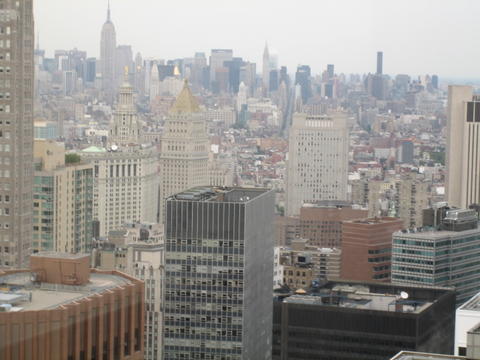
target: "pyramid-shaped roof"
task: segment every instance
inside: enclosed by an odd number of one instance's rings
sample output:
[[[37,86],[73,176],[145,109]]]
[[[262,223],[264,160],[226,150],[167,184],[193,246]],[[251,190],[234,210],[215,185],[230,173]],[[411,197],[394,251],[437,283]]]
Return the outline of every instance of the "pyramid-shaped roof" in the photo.
[[[183,89],[178,96],[173,106],[169,111],[174,114],[187,113],[192,113],[199,112],[200,108],[198,102],[192,93],[188,85],[188,81],[185,80]]]

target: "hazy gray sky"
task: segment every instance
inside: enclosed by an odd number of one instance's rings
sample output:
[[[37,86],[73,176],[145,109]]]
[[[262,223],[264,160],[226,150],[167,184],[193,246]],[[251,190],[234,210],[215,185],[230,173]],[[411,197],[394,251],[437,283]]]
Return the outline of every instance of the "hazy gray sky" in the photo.
[[[257,71],[261,70],[261,59],[265,40],[279,54],[279,64],[288,66],[291,73],[298,64],[309,64],[315,73],[324,69],[329,62],[335,64],[337,73],[362,73],[375,71],[376,50],[384,51],[384,72],[390,74],[405,73],[413,75],[438,73],[440,77],[466,77],[479,78],[480,49],[478,45],[480,0],[228,0],[111,0],[112,19],[117,29],[117,43],[132,45],[134,52],[140,51],[143,56],[167,59],[193,56],[194,51],[204,51],[208,55],[211,48],[232,48],[235,55],[257,63]],[[54,49],[71,49],[75,47],[88,51],[89,56],[98,56],[101,27],[106,18],[107,0],[35,0],[36,29],[40,34],[41,47],[51,56]]]

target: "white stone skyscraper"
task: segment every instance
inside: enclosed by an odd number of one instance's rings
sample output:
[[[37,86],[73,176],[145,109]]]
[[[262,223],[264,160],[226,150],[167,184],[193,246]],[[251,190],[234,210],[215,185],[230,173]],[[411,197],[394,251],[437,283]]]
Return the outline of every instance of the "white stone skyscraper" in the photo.
[[[161,141],[160,166],[161,181],[159,203],[159,222],[163,224],[163,212],[166,198],[176,193],[181,192],[196,186],[204,186],[209,184],[208,165],[210,144],[207,132],[207,126],[203,115],[200,111],[199,104],[192,94],[186,80],[184,86],[166,120]]]
[[[347,200],[348,158],[349,137],[346,121],[346,115],[342,113],[337,113],[327,116],[311,116],[298,113],[294,115],[292,126],[290,130],[287,175],[287,194],[286,212],[287,216],[298,216],[303,203],[314,203],[324,200]]]
[[[159,181],[158,164],[158,152],[155,146],[145,147],[139,144],[140,126],[134,106],[133,89],[126,79],[119,91],[118,102],[115,110],[108,141],[109,145],[108,149],[92,146],[82,151],[81,156],[92,163],[94,171],[93,219],[98,221],[98,235],[102,237],[107,236],[109,231],[120,229],[125,223],[134,222],[157,222]]]
[[[0,77],[0,91],[3,95],[0,101],[0,149],[2,160],[0,167],[0,267],[22,267],[27,265],[32,239],[32,215],[34,170],[33,165],[33,108],[34,86],[34,26],[32,1],[3,0],[0,8],[1,48],[0,66],[3,72]]]
[[[110,125],[110,130],[108,140],[110,145],[125,146],[131,144],[138,144],[140,140],[140,132],[141,126],[139,122],[134,101],[133,88],[128,81],[128,68],[125,68],[124,82],[120,88],[118,96],[118,102],[114,112],[112,121]]]
[[[116,85],[115,79],[116,69],[116,63],[115,59],[117,50],[116,43],[116,34],[115,27],[111,20],[110,4],[108,4],[107,19],[102,28],[101,36],[100,60],[102,79],[102,89],[105,93],[106,99],[111,102],[113,102]]]
[[[447,148],[446,155],[447,177],[446,185],[447,199],[449,205],[467,209],[470,204],[480,204],[480,96],[473,96],[473,88],[470,86],[449,86],[448,105],[447,136]]]

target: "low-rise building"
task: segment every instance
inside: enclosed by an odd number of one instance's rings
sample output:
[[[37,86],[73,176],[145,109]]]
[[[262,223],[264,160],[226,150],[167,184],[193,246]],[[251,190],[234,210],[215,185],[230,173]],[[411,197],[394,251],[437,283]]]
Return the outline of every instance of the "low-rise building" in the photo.
[[[467,335],[468,331],[479,324],[480,324],[480,293],[479,293],[469,300],[456,310],[455,335],[455,355],[466,356],[467,354]]]
[[[393,235],[392,256],[392,282],[399,284],[407,284],[456,287],[457,303],[462,304],[480,291],[480,264],[477,260],[480,256],[480,232],[476,210],[464,210],[454,209],[447,212],[439,229],[428,228],[397,232]]]
[[[280,267],[283,272],[281,278],[281,285],[286,286],[291,289],[301,289],[310,288],[313,282],[327,279],[340,278],[341,250],[334,248],[320,248],[308,245],[307,239],[294,239],[290,247],[279,247],[279,260],[276,270]]]
[[[350,203],[343,201],[320,201],[319,203],[313,204],[305,204],[300,210],[300,236],[305,239],[308,239],[310,245],[321,247],[341,247],[342,237],[342,221],[365,218],[368,214],[368,210],[353,207]]]
[[[89,256],[58,253],[44,253],[31,256],[30,269],[0,272],[0,304],[0,348],[1,358],[6,360],[23,359],[47,359],[52,360],[75,359],[104,359],[137,360],[144,359],[143,323],[144,319],[144,287],[143,282],[127,275],[114,271],[100,271],[89,268]]]
[[[392,237],[393,233],[403,228],[403,222],[401,219],[389,217],[377,217],[371,218],[348,221],[343,222],[342,229],[342,248],[341,277],[345,279],[365,281],[378,281],[389,282],[391,278],[391,269]]]
[[[333,359],[356,360],[361,359],[384,360],[403,350],[431,352],[449,354],[453,353],[455,318],[455,293],[451,288],[400,286],[390,284],[341,281],[329,281],[311,290],[289,295],[279,294],[274,301],[273,338],[273,359],[304,359],[329,360]]]

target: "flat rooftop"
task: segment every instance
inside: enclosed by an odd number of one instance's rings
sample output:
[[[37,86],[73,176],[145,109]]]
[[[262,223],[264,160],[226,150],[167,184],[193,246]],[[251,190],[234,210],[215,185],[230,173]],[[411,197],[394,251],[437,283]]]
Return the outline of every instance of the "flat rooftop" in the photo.
[[[318,283],[308,290],[298,290],[293,293],[274,292],[276,300],[291,304],[296,304],[356,309],[361,310],[410,313],[415,314],[421,313],[428,308],[440,297],[449,292],[454,292],[450,288],[406,286],[383,283],[374,283],[340,280],[332,280],[322,284]]]
[[[130,284],[131,282],[128,278],[117,275],[92,272],[90,275],[90,280],[88,284],[80,286],[44,283],[33,283],[32,280],[34,274],[30,272],[19,272],[0,276],[0,304],[11,304],[15,309],[15,311],[30,311],[54,309],[58,307],[96,294],[100,294],[110,289]]]
[[[374,217],[370,218],[352,220],[348,220],[343,222],[351,224],[370,225],[384,224],[386,223],[399,222],[400,220],[399,218],[389,217]]]
[[[458,310],[473,311],[480,311],[480,293],[478,293],[478,294],[474,296],[468,301],[461,306]]]
[[[428,353],[402,351],[400,353],[396,355],[392,358],[389,360],[449,360],[466,359],[466,357],[449,355],[444,355]]]
[[[70,259],[74,260],[77,259],[82,259],[86,257],[90,257],[90,255],[88,254],[84,254],[80,253],[76,254],[66,253],[60,252],[56,252],[50,251],[52,252],[43,252],[35,254],[30,255],[31,257],[46,258]]]
[[[450,237],[460,236],[463,237],[470,234],[476,234],[480,233],[480,228],[471,229],[460,231],[437,230],[430,228],[425,228],[418,230],[408,230],[398,231],[393,234],[393,236],[398,237],[412,238],[429,240],[433,240],[444,239]]]
[[[252,188],[218,187],[196,187],[174,195],[168,198],[168,200],[180,200],[206,202],[208,201],[225,202],[235,202],[246,203],[259,196],[269,191],[269,189],[261,188]]]

